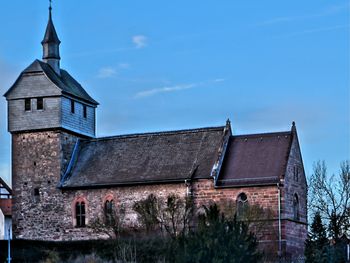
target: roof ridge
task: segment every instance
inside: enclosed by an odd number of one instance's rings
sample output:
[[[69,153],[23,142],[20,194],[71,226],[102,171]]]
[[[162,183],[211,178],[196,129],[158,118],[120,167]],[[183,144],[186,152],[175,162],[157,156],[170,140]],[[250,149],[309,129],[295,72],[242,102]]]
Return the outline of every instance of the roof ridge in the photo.
[[[176,134],[195,133],[209,131],[220,130],[225,128],[225,126],[218,126],[216,127],[208,127],[198,128],[188,129],[176,130],[164,131],[154,132],[136,133],[126,134],[111,136],[99,137],[101,138],[86,139],[89,141],[93,141],[110,140],[120,138],[133,138],[151,136],[155,136],[172,135]]]
[[[266,136],[283,135],[291,134],[291,131],[282,131],[280,132],[270,132],[262,133],[246,134],[232,135],[231,137],[237,138],[248,137],[259,137],[264,136],[268,137]]]

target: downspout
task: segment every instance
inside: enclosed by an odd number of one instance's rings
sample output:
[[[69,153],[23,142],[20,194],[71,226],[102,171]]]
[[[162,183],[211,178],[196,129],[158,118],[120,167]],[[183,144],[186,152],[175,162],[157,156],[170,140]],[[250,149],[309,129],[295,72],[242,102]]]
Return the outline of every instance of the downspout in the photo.
[[[279,234],[278,239],[278,256],[281,257],[282,253],[282,243],[281,245],[282,240],[281,226],[281,194],[280,185],[281,184],[277,183],[278,191],[278,230]]]

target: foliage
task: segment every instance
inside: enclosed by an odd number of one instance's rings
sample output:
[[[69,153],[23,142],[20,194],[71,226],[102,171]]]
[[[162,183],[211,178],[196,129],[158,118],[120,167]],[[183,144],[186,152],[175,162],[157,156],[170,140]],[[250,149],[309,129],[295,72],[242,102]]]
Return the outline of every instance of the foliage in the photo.
[[[138,217],[142,225],[148,233],[157,229],[161,232],[166,232],[170,237],[174,238],[180,235],[184,235],[188,230],[193,216],[194,206],[192,198],[182,198],[175,194],[169,194],[165,200],[157,198],[154,194],[150,194],[146,199],[140,200],[134,203],[133,210],[138,213]]]
[[[151,196],[148,200],[151,204],[140,203],[144,206],[141,211],[147,211],[148,215],[156,215],[157,223],[163,220],[168,221],[169,233],[179,233],[181,234],[150,237],[126,238],[120,237],[116,239],[64,242],[13,241],[13,252],[16,262],[40,262],[66,262],[140,262],[212,262],[216,263],[223,262],[258,262],[262,255],[257,250],[257,242],[255,236],[249,232],[248,225],[234,217],[225,217],[216,204],[203,208],[204,212],[197,216],[198,227],[189,231],[189,221],[183,224],[179,221],[189,218],[193,210],[193,201],[189,200],[180,202],[178,196],[171,194],[163,204],[164,209],[162,215],[153,213],[160,201]],[[46,251],[55,251],[50,254]]]
[[[151,194],[145,199],[141,200],[134,203],[133,207],[134,211],[138,214],[138,217],[141,222],[141,223],[145,228],[148,233],[153,230],[160,224],[161,220],[159,217],[161,209],[160,208],[160,202],[157,197],[153,194]]]
[[[311,226],[311,230],[306,241],[305,247],[305,251],[306,263],[324,263],[328,262],[327,259],[327,249],[329,246],[329,242],[327,238],[326,229],[322,222],[321,218],[320,213],[317,212],[314,217]]]
[[[96,232],[99,233],[103,233],[107,235],[111,238],[116,238],[120,236],[124,229],[125,209],[126,208],[122,205],[117,209],[113,207],[111,215],[106,215],[106,214],[101,218],[97,217],[91,224],[91,228]]]
[[[167,200],[162,208],[161,213],[161,218],[162,218],[161,222],[164,228],[169,235],[174,238],[180,235],[184,235],[188,232],[193,214],[194,207],[192,198],[182,198],[174,194],[170,194],[167,198]]]
[[[238,221],[236,217],[230,218],[225,217],[216,204],[214,204],[208,207],[204,207],[205,213],[198,215],[198,229],[183,239],[179,239],[180,245],[176,258],[176,262],[232,262],[258,262],[261,256],[257,249],[257,241],[254,235],[249,230],[247,225],[243,221]]]
[[[345,245],[342,236],[349,233],[350,227],[350,160],[341,162],[339,174],[328,176],[325,162],[317,162],[314,166],[314,171],[310,179],[309,188],[309,211],[313,212],[315,216],[311,227],[311,231],[306,242],[305,256],[307,257],[307,262],[344,262],[345,253],[344,247]],[[322,220],[327,223],[327,228],[322,225]],[[326,246],[322,244],[327,243]]]
[[[350,161],[343,161],[340,166],[340,172],[336,177],[335,175],[329,176],[327,173],[327,168],[325,162],[318,161],[314,166],[314,171],[310,179],[309,190],[309,200],[310,210],[315,212],[318,211],[322,219],[329,223],[329,236],[336,242],[338,241],[342,234],[346,233],[350,228]]]

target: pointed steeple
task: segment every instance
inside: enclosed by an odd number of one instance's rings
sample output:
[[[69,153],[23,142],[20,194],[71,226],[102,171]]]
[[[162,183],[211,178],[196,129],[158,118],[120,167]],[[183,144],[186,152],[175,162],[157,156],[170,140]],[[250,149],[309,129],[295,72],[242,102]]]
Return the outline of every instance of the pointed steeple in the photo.
[[[50,0],[49,13],[49,17],[43,41],[41,43],[43,47],[43,61],[47,63],[53,68],[56,73],[60,75],[60,63],[59,46],[61,42],[58,37],[52,20],[52,13],[51,0]]]

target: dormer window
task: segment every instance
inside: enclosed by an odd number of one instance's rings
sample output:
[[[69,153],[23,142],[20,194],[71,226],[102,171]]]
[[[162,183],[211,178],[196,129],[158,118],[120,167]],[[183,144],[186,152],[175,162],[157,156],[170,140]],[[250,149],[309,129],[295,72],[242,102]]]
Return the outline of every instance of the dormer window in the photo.
[[[26,98],[25,101],[25,111],[30,111],[31,109],[31,99],[30,98]]]
[[[83,105],[83,117],[86,118],[87,118],[87,106],[85,105]]]
[[[43,110],[44,107],[43,102],[43,98],[37,98],[37,110]]]
[[[74,115],[75,111],[75,104],[74,100],[71,100],[71,113],[73,113]]]

